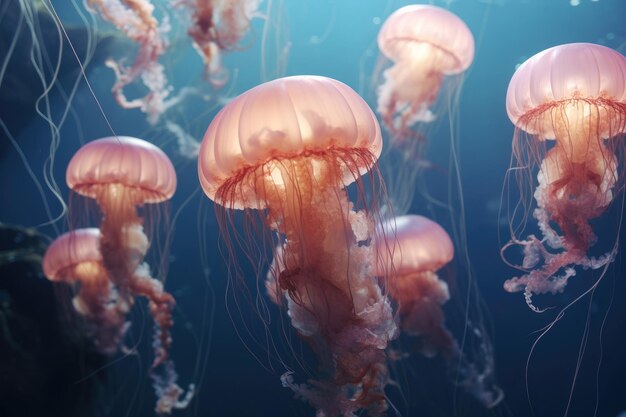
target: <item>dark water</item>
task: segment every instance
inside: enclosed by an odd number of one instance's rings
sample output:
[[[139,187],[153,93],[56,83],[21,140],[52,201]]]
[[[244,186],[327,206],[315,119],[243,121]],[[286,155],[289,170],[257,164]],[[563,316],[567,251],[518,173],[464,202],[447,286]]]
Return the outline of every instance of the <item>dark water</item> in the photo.
[[[399,416],[560,416],[617,416],[626,411],[626,360],[624,356],[626,308],[623,255],[617,258],[592,296],[583,297],[538,341],[542,329],[554,321],[559,311],[594,283],[599,271],[580,271],[562,295],[537,297],[537,304],[555,308],[538,315],[527,308],[522,295],[505,293],[501,284],[515,273],[500,260],[500,246],[508,237],[508,223],[499,214],[501,191],[510,160],[513,129],[505,110],[505,91],[516,66],[543,49],[563,43],[593,42],[626,52],[625,0],[583,0],[575,7],[567,0],[460,0],[434,3],[448,8],[465,21],[477,39],[474,62],[466,74],[458,106],[458,151],[467,235],[467,249],[480,299],[470,296],[471,317],[487,327],[495,355],[495,376],[506,398],[494,408],[486,409],[453,383],[455,376],[440,359],[411,358],[394,364],[394,377],[401,386],[387,389]],[[116,133],[144,138],[163,147],[176,165],[179,187],[168,209],[173,224],[166,287],[178,299],[172,356],[177,362],[181,386],[193,380],[200,385],[192,406],[176,415],[219,416],[309,416],[315,413],[278,381],[286,367],[265,352],[272,341],[282,345],[281,312],[270,305],[271,329],[267,340],[253,305],[240,304],[246,323],[260,326],[251,332],[262,338],[255,343],[234,313],[237,309],[227,294],[228,265],[218,249],[220,235],[211,202],[199,191],[196,161],[180,156],[173,136],[162,125],[150,126],[141,112],[117,108],[109,92],[114,76],[102,63],[103,56],[131,54],[133,47],[114,37],[99,51],[87,73],[94,94],[78,76],[76,62],[64,43],[61,83],[66,94],[79,78],[71,112],[58,135],[33,109],[33,98],[41,93],[41,84],[30,63],[28,36],[24,34],[25,43],[17,49],[8,69],[17,82],[0,84],[0,96],[9,104],[0,109],[0,117],[23,153],[23,160],[4,130],[0,147],[0,222],[34,227],[51,238],[66,230],[67,220],[61,219],[52,225],[46,223],[63,211],[44,179],[55,179],[65,202],[69,198],[63,175],[70,157],[83,142],[112,134],[108,122]],[[375,109],[375,96],[370,81],[378,55],[375,40],[382,19],[409,2],[362,0],[284,0],[283,5],[274,0],[273,11],[282,10],[280,40],[291,42],[285,75],[318,74],[341,80],[362,94]],[[154,400],[148,377],[151,324],[144,307],[134,310],[129,345],[137,344],[138,354],[120,355],[111,364],[69,385],[93,383],[96,388],[92,415],[136,416],[152,414]],[[210,101],[193,99],[167,114],[198,141],[222,103],[217,96],[234,96],[263,81],[260,63],[263,19],[257,18],[240,51],[228,54],[223,64],[232,70],[230,84]],[[422,183],[432,195],[445,197],[450,177],[450,136],[445,121],[430,132],[428,155],[435,167],[425,173]],[[174,88],[202,83],[200,61],[179,29],[164,62]],[[446,307],[451,327],[458,338],[462,337],[468,274],[461,259],[447,274],[455,298]],[[85,46],[84,28],[95,28],[89,17],[85,25],[77,11],[83,6],[58,1],[53,3],[77,44]],[[601,245],[610,246],[617,236],[621,207],[618,203],[596,225]],[[437,216],[445,226],[458,221],[418,193],[410,212]],[[64,93],[54,87],[39,108],[49,107],[57,125],[65,108]],[[57,32],[44,30],[42,48],[49,47],[51,63],[58,54]],[[291,341],[301,359],[312,360],[305,347],[291,334]],[[115,31],[100,20],[91,35],[105,36]],[[59,140],[53,166],[44,165],[55,139]],[[1,0],[0,10],[15,10],[16,0]],[[11,33],[5,32],[0,56],[5,57]],[[467,349],[477,355],[487,354],[469,345]],[[7,372],[0,376],[5,384],[13,377]],[[270,55],[270,70],[276,67],[275,55]],[[49,377],[65,381],[58,370]],[[0,392],[0,403],[13,401]],[[29,175],[24,161],[28,162],[36,182]],[[248,276],[250,288],[255,289],[254,277]],[[148,258],[156,266],[158,253]],[[20,279],[8,274],[1,279]]]

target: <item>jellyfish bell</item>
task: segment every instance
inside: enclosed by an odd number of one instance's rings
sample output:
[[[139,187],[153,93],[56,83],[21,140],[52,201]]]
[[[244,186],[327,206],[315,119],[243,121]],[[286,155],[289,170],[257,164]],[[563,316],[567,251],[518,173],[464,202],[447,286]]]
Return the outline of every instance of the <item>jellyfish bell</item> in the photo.
[[[588,43],[573,43],[550,48],[533,56],[518,68],[511,80],[507,93],[507,113],[516,127],[513,143],[514,153],[521,166],[539,166],[537,187],[534,192],[536,207],[533,213],[543,237],[539,239],[532,235],[523,241],[515,237],[503,248],[503,252],[512,245],[521,245],[524,249],[524,260],[521,269],[527,271],[525,275],[507,280],[504,287],[509,292],[523,291],[528,304],[534,311],[540,311],[532,303],[531,296],[535,294],[562,292],[570,277],[576,274],[576,266],[595,269],[607,266],[614,258],[617,246],[601,256],[593,257],[589,253],[597,238],[589,221],[603,215],[614,198],[623,177],[619,167],[623,162],[623,144],[620,138],[626,131],[626,58],[610,48]]]
[[[176,175],[172,163],[162,150],[147,141],[127,136],[116,136],[103,138],[89,142],[74,155],[67,168],[66,179],[68,186],[74,191],[80,194],[98,200],[105,210],[110,206],[112,210],[121,205],[117,201],[123,201],[128,205],[135,206],[150,203],[159,203],[170,199],[176,190]]]
[[[311,385],[294,383],[291,373],[283,375],[282,382],[316,407],[321,415],[346,415],[364,408],[378,416],[386,407],[384,391],[387,374],[384,349],[396,331],[390,306],[373,275],[375,254],[370,242],[374,232],[376,189],[372,184],[371,204],[367,199],[363,176],[367,172],[375,184],[377,179],[375,163],[381,151],[381,134],[376,118],[363,99],[347,86],[330,78],[314,76],[298,76],[278,79],[258,86],[234,99],[221,110],[208,128],[200,149],[198,171],[203,191],[215,202],[221,229],[227,232],[229,226],[233,227],[233,209],[243,209],[246,217],[245,236],[238,235],[236,230],[224,233],[230,253],[234,253],[229,233],[241,244],[249,259],[255,259],[261,244],[274,253],[268,290],[273,301],[286,300],[290,320],[297,332],[317,353],[326,378],[314,381]],[[267,231],[260,242],[251,240],[255,213]],[[356,182],[357,203],[350,202],[345,187]]]
[[[355,92],[345,85],[329,78],[313,76],[294,76],[266,83],[254,88],[234,99],[218,113],[205,134],[200,152],[202,161],[199,165],[199,176],[202,187],[208,197],[222,205],[235,209],[250,208],[258,209],[268,207],[267,200],[274,191],[286,193],[298,184],[281,175],[288,160],[295,159],[294,166],[313,169],[316,181],[325,177],[331,185],[349,185],[372,168],[382,149],[382,140],[379,126],[373,114],[367,105]],[[259,188],[260,182],[266,178],[277,186],[267,189]],[[314,187],[308,184],[311,193]],[[327,162],[331,167],[323,167]]]
[[[396,10],[383,24],[378,36],[378,44],[382,54],[393,61],[393,66],[384,72],[385,81],[379,88],[378,110],[386,127],[392,132],[398,134],[400,140],[411,125],[418,121],[427,122],[434,120],[436,116],[430,109],[438,95],[444,76],[460,74],[468,68],[474,58],[474,39],[469,29],[461,19],[445,9],[430,5],[409,5]]]
[[[390,269],[392,264],[396,274],[401,275],[408,273],[430,271],[436,271],[451,261],[454,255],[454,246],[447,232],[437,223],[423,216],[417,215],[403,215],[387,221],[383,224],[384,234],[394,239],[395,247],[391,259],[385,259],[383,265],[387,264]]]
[[[84,282],[96,282],[104,280],[99,277],[99,268],[83,265],[101,263],[102,259],[99,249],[100,230],[96,228],[87,228],[85,229],[78,229],[65,234],[54,240],[45,253],[42,263],[43,273],[51,282],[60,282],[77,280],[81,278],[73,278],[77,275],[84,275],[80,272],[86,272]],[[93,271],[95,274],[89,274]],[[76,275],[73,271],[77,271]]]

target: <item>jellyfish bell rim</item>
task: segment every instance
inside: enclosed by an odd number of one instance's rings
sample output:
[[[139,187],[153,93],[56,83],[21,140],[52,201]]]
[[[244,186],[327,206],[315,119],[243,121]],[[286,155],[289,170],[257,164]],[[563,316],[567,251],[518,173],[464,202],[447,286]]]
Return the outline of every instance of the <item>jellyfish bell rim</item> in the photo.
[[[527,119],[531,119],[534,113],[541,114],[542,110],[565,105],[578,101],[596,102],[601,101],[608,105],[612,102],[626,104],[626,88],[622,88],[621,97],[617,97],[613,94],[609,94],[605,89],[599,88],[595,92],[586,94],[579,89],[570,87],[573,83],[578,86],[577,79],[585,78],[583,65],[573,65],[567,66],[568,83],[564,89],[566,94],[556,91],[551,85],[549,89],[547,83],[540,78],[548,78],[542,71],[550,70],[550,77],[554,71],[553,65],[560,59],[564,62],[572,55],[583,53],[593,58],[596,64],[598,84],[602,81],[606,84],[606,70],[604,65],[597,65],[598,56],[607,59],[611,58],[613,62],[612,68],[621,67],[623,82],[626,86],[626,57],[619,52],[606,46],[587,42],[577,42],[556,45],[538,52],[526,60],[516,69],[509,82],[506,95],[506,109],[508,117],[517,129],[523,130],[530,134],[537,134],[538,130],[533,128]],[[541,98],[537,99],[536,95],[529,92],[531,81],[533,85],[538,85],[542,81],[546,84]],[[555,135],[541,135],[538,140],[553,140]]]
[[[381,129],[375,114],[362,97],[348,85],[333,78],[316,75],[296,75],[276,79],[258,85],[244,92],[232,100],[218,112],[209,125],[201,143],[198,160],[198,176],[203,190],[207,197],[219,205],[227,205],[231,209],[264,208],[263,203],[256,201],[219,201],[217,194],[220,187],[233,178],[244,175],[247,171],[262,167],[273,161],[319,155],[332,149],[361,149],[370,153],[375,163],[381,153],[383,144]],[[309,94],[326,94],[325,100],[329,100],[332,93],[343,100],[343,106],[352,112],[351,121],[357,135],[353,137],[339,135],[339,139],[328,136],[328,133],[346,133],[331,125],[323,125],[328,131],[326,136],[319,137],[313,131],[307,139],[302,135],[302,116],[296,116],[295,123],[300,130],[300,141],[295,147],[293,143],[288,143],[291,149],[284,151],[272,147],[268,150],[263,150],[261,146],[252,149],[257,152],[251,159],[243,148],[251,139],[239,137],[228,141],[239,143],[240,149],[229,156],[231,164],[238,167],[225,166],[219,164],[215,155],[225,146],[221,135],[222,125],[232,124],[244,112],[253,112],[262,107],[264,100],[276,93],[284,94],[290,101],[293,114],[306,112],[294,107],[294,101],[308,101],[303,99],[292,97],[294,89],[300,89]],[[249,130],[254,130],[249,126],[258,125],[256,132],[271,131],[264,122],[256,122],[242,125]],[[323,110],[323,104],[317,103],[317,107],[307,108],[308,112],[320,117]],[[343,176],[343,185],[347,186],[356,180],[355,174]],[[372,166],[359,167],[359,175],[363,175],[370,170]],[[239,128],[237,135],[242,132]]]
[[[388,220],[380,226],[387,246],[382,254],[382,262],[377,266],[400,275],[427,272],[436,272],[454,259],[454,243],[445,229],[436,222],[424,216],[411,214],[396,217]],[[386,251],[390,249],[394,250],[390,261]],[[436,239],[436,243],[432,243],[432,239]],[[379,270],[378,276],[384,272]],[[393,236],[388,236],[389,232]],[[442,255],[437,257],[433,255]],[[408,249],[402,250],[403,247]],[[427,243],[424,239],[428,239]]]
[[[44,255],[42,262],[42,269],[45,276],[52,282],[62,282],[66,277],[62,275],[63,271],[69,268],[85,262],[102,262],[102,256],[99,250],[101,234],[99,228],[83,228],[73,230],[65,233],[56,238],[48,247]]]
[[[396,62],[402,60],[402,54],[390,45],[389,39],[396,39],[394,43],[400,40],[421,43],[426,43],[436,48],[452,59],[455,64],[441,72],[445,75],[454,75],[462,73],[470,67],[474,59],[475,51],[475,40],[473,34],[464,20],[454,13],[444,8],[438,6],[427,4],[411,4],[399,8],[389,15],[382,25],[377,37],[377,44],[383,55]],[[467,44],[462,46],[466,49],[460,53],[449,47],[446,42],[436,43],[428,39],[415,39],[404,36],[390,37],[389,33],[400,18],[408,14],[417,12],[418,14],[425,11],[438,14],[454,21],[458,31],[464,31],[464,38],[470,40]]]
[[[118,185],[125,188],[139,190],[142,203],[151,204],[160,203],[171,199],[177,188],[177,177],[173,164],[165,152],[155,145],[145,140],[130,136],[117,135],[105,137],[93,140],[85,144],[74,154],[69,163],[66,172],[66,183],[71,190],[77,193],[90,198],[97,198],[98,192],[93,190],[101,186]],[[135,158],[131,167],[125,167],[120,164],[116,164],[113,171],[105,175],[101,171],[102,164],[105,159],[124,157],[129,157],[128,151],[133,152],[130,156]],[[137,172],[129,172],[138,166],[152,169],[159,177],[156,184],[151,184],[144,174]],[[83,164],[96,164],[99,168],[82,172]],[[112,155],[115,151],[119,155]],[[134,174],[135,178],[128,178]],[[86,174],[87,178],[83,178]]]

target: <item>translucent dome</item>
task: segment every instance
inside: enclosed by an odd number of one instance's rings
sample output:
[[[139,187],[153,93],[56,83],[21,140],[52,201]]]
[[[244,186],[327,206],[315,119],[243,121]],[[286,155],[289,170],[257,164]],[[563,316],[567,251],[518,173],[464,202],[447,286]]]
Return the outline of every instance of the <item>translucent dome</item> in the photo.
[[[44,256],[42,264],[44,274],[50,281],[61,281],[66,278],[71,278],[64,275],[64,271],[79,264],[89,262],[101,262],[102,258],[99,247],[100,233],[99,229],[95,228],[86,228],[84,229],[79,229],[63,234],[50,244]]]
[[[459,17],[445,9],[429,5],[410,5],[401,8],[394,12],[384,23],[378,35],[378,42],[379,48],[385,56],[395,61],[406,59],[418,51],[417,49],[426,44],[442,53],[439,59],[442,73],[447,74],[454,74],[462,72],[470,66],[474,56],[474,38],[468,27]]]
[[[156,203],[170,199],[175,191],[177,183],[175,169],[167,156],[161,149],[146,141],[135,138],[122,136],[99,139],[88,143],[79,149],[69,163],[66,174],[66,180],[69,187],[76,192],[95,199],[103,186],[115,184],[140,191],[140,200],[144,203]]]
[[[206,131],[199,153],[198,168],[201,185],[209,198],[214,199],[217,191],[223,183],[248,169],[263,165],[272,159],[291,158],[313,154],[321,155],[331,148],[368,150],[376,159],[380,154],[382,146],[380,127],[375,116],[363,99],[349,87],[339,81],[319,76],[295,76],[274,80],[255,87],[234,99],[219,112]],[[344,185],[354,182],[354,172],[344,176]],[[372,166],[361,166],[361,174],[367,172]],[[254,189],[250,188],[246,193],[254,195]]]
[[[591,100],[590,105],[594,105],[594,99],[603,98],[611,102],[626,102],[626,58],[615,50],[599,45],[587,43],[573,43],[556,46],[543,51],[530,58],[521,65],[514,74],[509,84],[506,100],[506,106],[509,117],[515,125],[530,132],[547,130],[546,135],[552,136],[551,127],[534,126],[526,127],[533,124],[533,120],[519,120],[544,106],[572,99]],[[553,123],[550,119],[540,123]]]
[[[383,227],[386,236],[386,248],[394,251],[391,260],[395,272],[399,275],[429,271],[435,271],[451,261],[454,255],[454,246],[448,234],[440,225],[425,217],[417,215],[408,215],[398,217],[387,222]],[[384,249],[381,253],[383,259],[382,266],[391,267],[388,255]],[[395,237],[392,233],[395,225]]]

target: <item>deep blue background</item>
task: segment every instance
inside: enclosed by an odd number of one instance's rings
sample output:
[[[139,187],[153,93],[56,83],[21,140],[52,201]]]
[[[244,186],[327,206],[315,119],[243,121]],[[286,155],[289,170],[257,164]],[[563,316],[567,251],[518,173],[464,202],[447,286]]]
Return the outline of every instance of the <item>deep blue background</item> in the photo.
[[[466,75],[459,106],[460,167],[465,201],[468,249],[478,287],[484,299],[485,322],[492,330],[497,375],[506,400],[493,410],[485,410],[462,393],[454,408],[454,391],[444,365],[438,359],[427,361],[417,358],[397,364],[402,389],[390,388],[390,395],[401,416],[453,416],[469,416],[490,415],[531,416],[531,403],[536,417],[564,416],[587,318],[590,329],[568,416],[593,416],[612,417],[626,410],[626,359],[623,352],[626,339],[626,287],[622,257],[617,259],[600,285],[592,301],[585,297],[538,343],[530,360],[528,355],[540,329],[552,322],[559,310],[598,279],[597,272],[582,272],[574,278],[565,295],[538,298],[538,304],[557,307],[539,315],[529,310],[520,294],[507,294],[501,284],[515,273],[500,260],[498,236],[507,237],[507,223],[497,216],[501,190],[510,160],[513,127],[505,112],[505,91],[516,66],[537,52],[560,43],[595,42],[626,52],[625,0],[583,0],[575,7],[565,0],[461,0],[435,4],[448,7],[466,22],[476,37],[476,59]],[[108,91],[114,79],[109,68],[93,67],[88,77],[115,133],[143,137],[164,147],[176,165],[180,187],[168,208],[174,225],[166,287],[178,299],[173,351],[183,384],[192,379],[201,382],[193,405],[177,415],[220,416],[313,416],[313,411],[280,385],[279,376],[285,369],[263,356],[263,349],[242,336],[258,360],[246,349],[236,332],[243,330],[231,321],[226,304],[227,264],[218,250],[219,233],[211,202],[198,190],[196,163],[177,154],[171,135],[161,126],[149,127],[140,112],[119,110]],[[273,11],[282,9],[286,16],[280,25],[283,37],[291,43],[286,75],[317,74],[339,79],[364,95],[375,109],[374,95],[368,83],[379,52],[374,42],[381,23],[393,10],[411,2],[362,0],[274,0]],[[139,355],[124,356],[105,369],[109,382],[102,386],[94,415],[150,415],[154,398],[145,373],[151,356],[149,348],[150,322],[138,308],[133,317],[133,337],[140,340]],[[38,227],[52,237],[64,230],[65,222],[58,222],[59,231],[43,224],[48,219],[38,193],[15,149],[4,143],[0,149],[0,222]],[[68,195],[64,182],[64,166],[82,142],[111,134],[89,91],[82,81],[73,105],[78,124],[72,117],[63,127],[53,172],[66,200]],[[236,70],[230,96],[240,93],[260,82],[259,47],[264,20],[258,18],[242,49],[225,57],[225,66]],[[165,57],[169,76],[175,88],[202,83],[200,62],[181,31],[177,31],[173,41],[173,53]],[[38,179],[42,182],[42,165],[50,150],[50,130],[42,119],[37,117],[15,138]],[[196,101],[167,115],[199,140],[220,103]],[[450,137],[443,128],[430,133],[432,161],[447,161]],[[613,240],[621,214],[619,205],[597,224],[602,238]],[[73,6],[61,1],[53,2],[67,25],[82,25]],[[44,186],[45,197],[55,215],[61,208]],[[447,183],[447,178],[432,174],[431,191]],[[49,95],[53,108],[64,108],[57,90]],[[448,308],[452,322],[464,319],[452,302]],[[412,213],[430,214],[417,197]],[[113,29],[99,21],[97,35],[113,33]],[[133,50],[121,41],[115,52],[119,56]],[[525,377],[527,361],[530,402],[527,397]],[[450,277],[463,288],[464,276]],[[280,322],[278,309],[272,309],[273,320]],[[0,89],[0,94],[17,94],[21,92]],[[0,108],[0,117],[7,117],[8,110]],[[252,306],[242,304],[253,318]],[[255,287],[254,278],[249,276],[251,289]],[[464,298],[463,290],[453,296]]]

